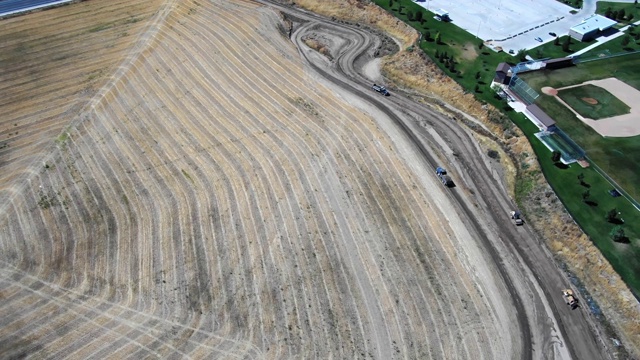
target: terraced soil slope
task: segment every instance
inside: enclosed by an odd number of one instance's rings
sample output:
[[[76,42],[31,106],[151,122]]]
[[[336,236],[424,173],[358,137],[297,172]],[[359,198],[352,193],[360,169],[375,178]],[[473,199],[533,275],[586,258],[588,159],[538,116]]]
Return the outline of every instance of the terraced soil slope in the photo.
[[[215,0],[144,3],[150,17],[140,25],[140,40],[125,52],[126,44],[114,45],[112,56],[120,65],[81,65],[99,50],[89,51],[61,72],[44,57],[32,64],[56,68],[56,76],[41,79],[38,96],[28,96],[30,83],[16,80],[2,90],[23,94],[0,106],[1,114],[20,113],[33,124],[2,155],[2,183],[0,223],[0,357],[25,356],[65,358],[262,358],[466,358],[489,359],[522,357],[520,337],[509,298],[496,295],[505,292],[504,284],[453,211],[432,173],[415,173],[395,152],[402,139],[392,139],[378,128],[377,121],[349,104],[311,77],[293,44],[280,33],[277,13],[248,2]],[[69,99],[85,90],[83,67],[108,71],[98,90],[83,103]],[[71,24],[97,12],[106,2],[92,1],[55,10]],[[41,44],[43,53],[57,43],[35,35],[20,44]],[[68,46],[82,50],[97,45],[89,38]],[[48,109],[63,92],[66,105]],[[55,21],[40,13],[34,21]],[[14,59],[4,60],[19,68],[20,61]]]

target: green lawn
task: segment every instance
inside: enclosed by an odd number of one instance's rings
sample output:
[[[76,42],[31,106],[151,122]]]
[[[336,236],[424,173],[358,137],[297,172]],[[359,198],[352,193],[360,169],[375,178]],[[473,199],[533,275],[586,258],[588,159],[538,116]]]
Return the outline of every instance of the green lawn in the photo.
[[[640,236],[640,215],[625,198],[611,198],[607,192],[612,187],[592,168],[582,169],[575,164],[564,170],[557,167],[551,162],[551,153],[534,135],[539,129],[521,114],[513,111],[490,90],[488,86],[495,74],[495,69],[499,62],[518,63],[518,59],[504,52],[498,53],[480,46],[482,40],[450,23],[433,20],[434,15],[410,0],[394,0],[391,9],[388,0],[373,0],[376,4],[386,9],[424,34],[429,31],[430,41],[423,41],[419,47],[428,55],[449,75],[480,100],[489,103],[502,110],[525,134],[530,140],[545,176],[572,215],[634,292],[640,296],[640,252],[637,240]],[[629,192],[640,183],[637,179],[640,173],[640,163],[632,154],[640,154],[640,139],[608,139],[605,144],[600,136],[593,137],[593,130],[583,128],[585,143],[595,149],[589,149],[589,156],[611,175],[616,175],[624,180],[625,187]],[[606,63],[585,63],[580,66],[555,72],[532,72],[538,85],[537,90],[544,86],[560,87],[583,82],[587,80],[610,77],[614,72],[616,77],[640,89],[640,74],[637,70],[640,54],[631,60],[631,56],[608,59]],[[626,221],[624,227],[628,237],[633,240],[631,244],[618,244],[611,241],[608,234],[613,226],[605,220],[605,213],[615,206]],[[516,184],[516,199],[519,203],[527,196],[536,181],[533,177],[522,177]],[[595,205],[589,206],[582,201],[583,188],[576,179],[579,172],[584,172],[586,183],[590,184],[591,199]],[[445,68],[445,63],[435,58],[436,51],[440,54],[444,52],[455,59],[455,73]],[[545,48],[541,57],[530,51],[533,58],[556,57],[557,49]],[[408,21],[407,15],[410,10],[415,17],[415,12],[422,12],[424,22]],[[561,107],[567,112],[566,121],[577,121],[576,129],[582,124],[567,108]],[[438,44],[433,40],[439,32],[443,44]],[[564,126],[556,119],[564,130],[574,130],[570,125]],[[539,99],[557,102],[543,94]],[[403,5],[403,11],[398,11],[399,5]],[[617,158],[616,151],[624,155]],[[477,84],[480,92],[474,91]],[[582,46],[574,43],[573,47]]]
[[[536,59],[547,58],[560,58],[565,57],[573,53],[592,45],[595,41],[593,40],[589,42],[581,42],[571,38],[567,36],[561,36],[558,41],[558,45],[555,44],[555,42],[549,42],[528,51],[529,55]],[[562,45],[567,38],[569,38],[570,44],[569,51],[564,51]]]
[[[597,86],[588,84],[581,86],[575,87],[559,91],[558,96],[568,104],[571,108],[584,117],[596,120],[630,113],[630,108],[624,103],[606,90]],[[587,100],[593,99],[598,103],[592,104]]]
[[[640,5],[631,3],[602,2],[598,1],[597,4],[596,14],[605,15],[609,11],[614,12],[619,12],[623,9],[625,15],[623,18],[617,17],[616,21],[627,23],[629,22],[629,15],[632,15],[631,22],[634,22],[640,20]]]
[[[600,55],[605,55],[618,54],[626,52],[631,52],[640,50],[640,46],[635,38],[636,34],[627,34],[614,39],[607,42],[579,56],[582,58],[594,58]],[[635,33],[638,33],[637,29]],[[637,37],[640,39],[640,36]]]
[[[581,83],[590,80],[603,79],[613,76],[640,90],[640,58],[640,54],[633,54],[629,55],[606,59],[602,61],[594,61],[580,64],[577,66],[553,71],[549,70],[520,74],[518,75],[532,87],[537,90],[544,86],[549,86],[557,88]]]

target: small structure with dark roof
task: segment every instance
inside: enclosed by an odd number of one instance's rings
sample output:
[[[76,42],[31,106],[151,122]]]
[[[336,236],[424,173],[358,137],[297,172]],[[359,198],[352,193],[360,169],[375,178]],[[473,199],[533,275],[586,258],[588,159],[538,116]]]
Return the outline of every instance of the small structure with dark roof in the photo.
[[[550,131],[554,130],[556,126],[556,122],[548,115],[536,104],[531,104],[526,107],[525,110],[526,115],[542,130],[546,131]]]
[[[547,60],[544,61],[545,67],[545,69],[558,69],[572,66],[574,65],[573,60],[573,59],[568,57],[564,57],[562,58],[558,58]]]
[[[499,84],[508,85],[510,82],[512,76],[512,72],[511,67],[510,65],[504,62],[503,62],[499,64],[498,65],[496,69],[496,75],[494,79],[494,82]]]

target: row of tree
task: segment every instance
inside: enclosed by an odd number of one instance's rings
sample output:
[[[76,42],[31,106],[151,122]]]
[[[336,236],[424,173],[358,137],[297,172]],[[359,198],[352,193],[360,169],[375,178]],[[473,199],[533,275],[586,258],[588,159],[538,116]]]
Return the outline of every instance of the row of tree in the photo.
[[[610,231],[609,235],[612,240],[618,242],[628,242],[629,240],[626,236],[625,232],[622,226],[624,220],[618,217],[621,213],[615,208],[613,208],[606,213],[605,218],[609,223],[618,224]],[[590,185],[585,182],[585,177],[584,173],[580,173],[576,176],[580,184],[580,185],[588,188]],[[561,161],[561,153],[558,151],[552,151],[552,162],[557,163]],[[581,194],[583,202],[588,203],[592,202],[590,199],[590,190],[588,189]]]
[[[617,10],[613,10],[610,8],[608,8],[605,13],[605,17],[609,18],[613,20],[621,20],[619,21],[625,20],[630,22],[634,18],[634,14],[631,14],[631,13],[627,15],[624,9]]]

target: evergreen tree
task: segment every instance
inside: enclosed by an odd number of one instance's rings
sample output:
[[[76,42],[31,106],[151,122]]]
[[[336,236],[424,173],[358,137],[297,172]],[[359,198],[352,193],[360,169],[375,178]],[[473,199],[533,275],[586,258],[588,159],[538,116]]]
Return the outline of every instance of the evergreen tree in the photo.
[[[608,8],[605,13],[605,17],[610,18],[612,17],[612,13],[611,8]]]
[[[562,46],[562,50],[565,52],[569,52],[570,50],[571,39],[570,36],[567,36],[563,42]]]
[[[624,242],[624,241],[626,237],[625,232],[622,226],[618,225],[613,228],[609,234],[613,241],[620,242]]]
[[[626,47],[628,44],[629,46],[630,41],[630,37],[629,35],[625,35],[622,40],[622,45]]]

